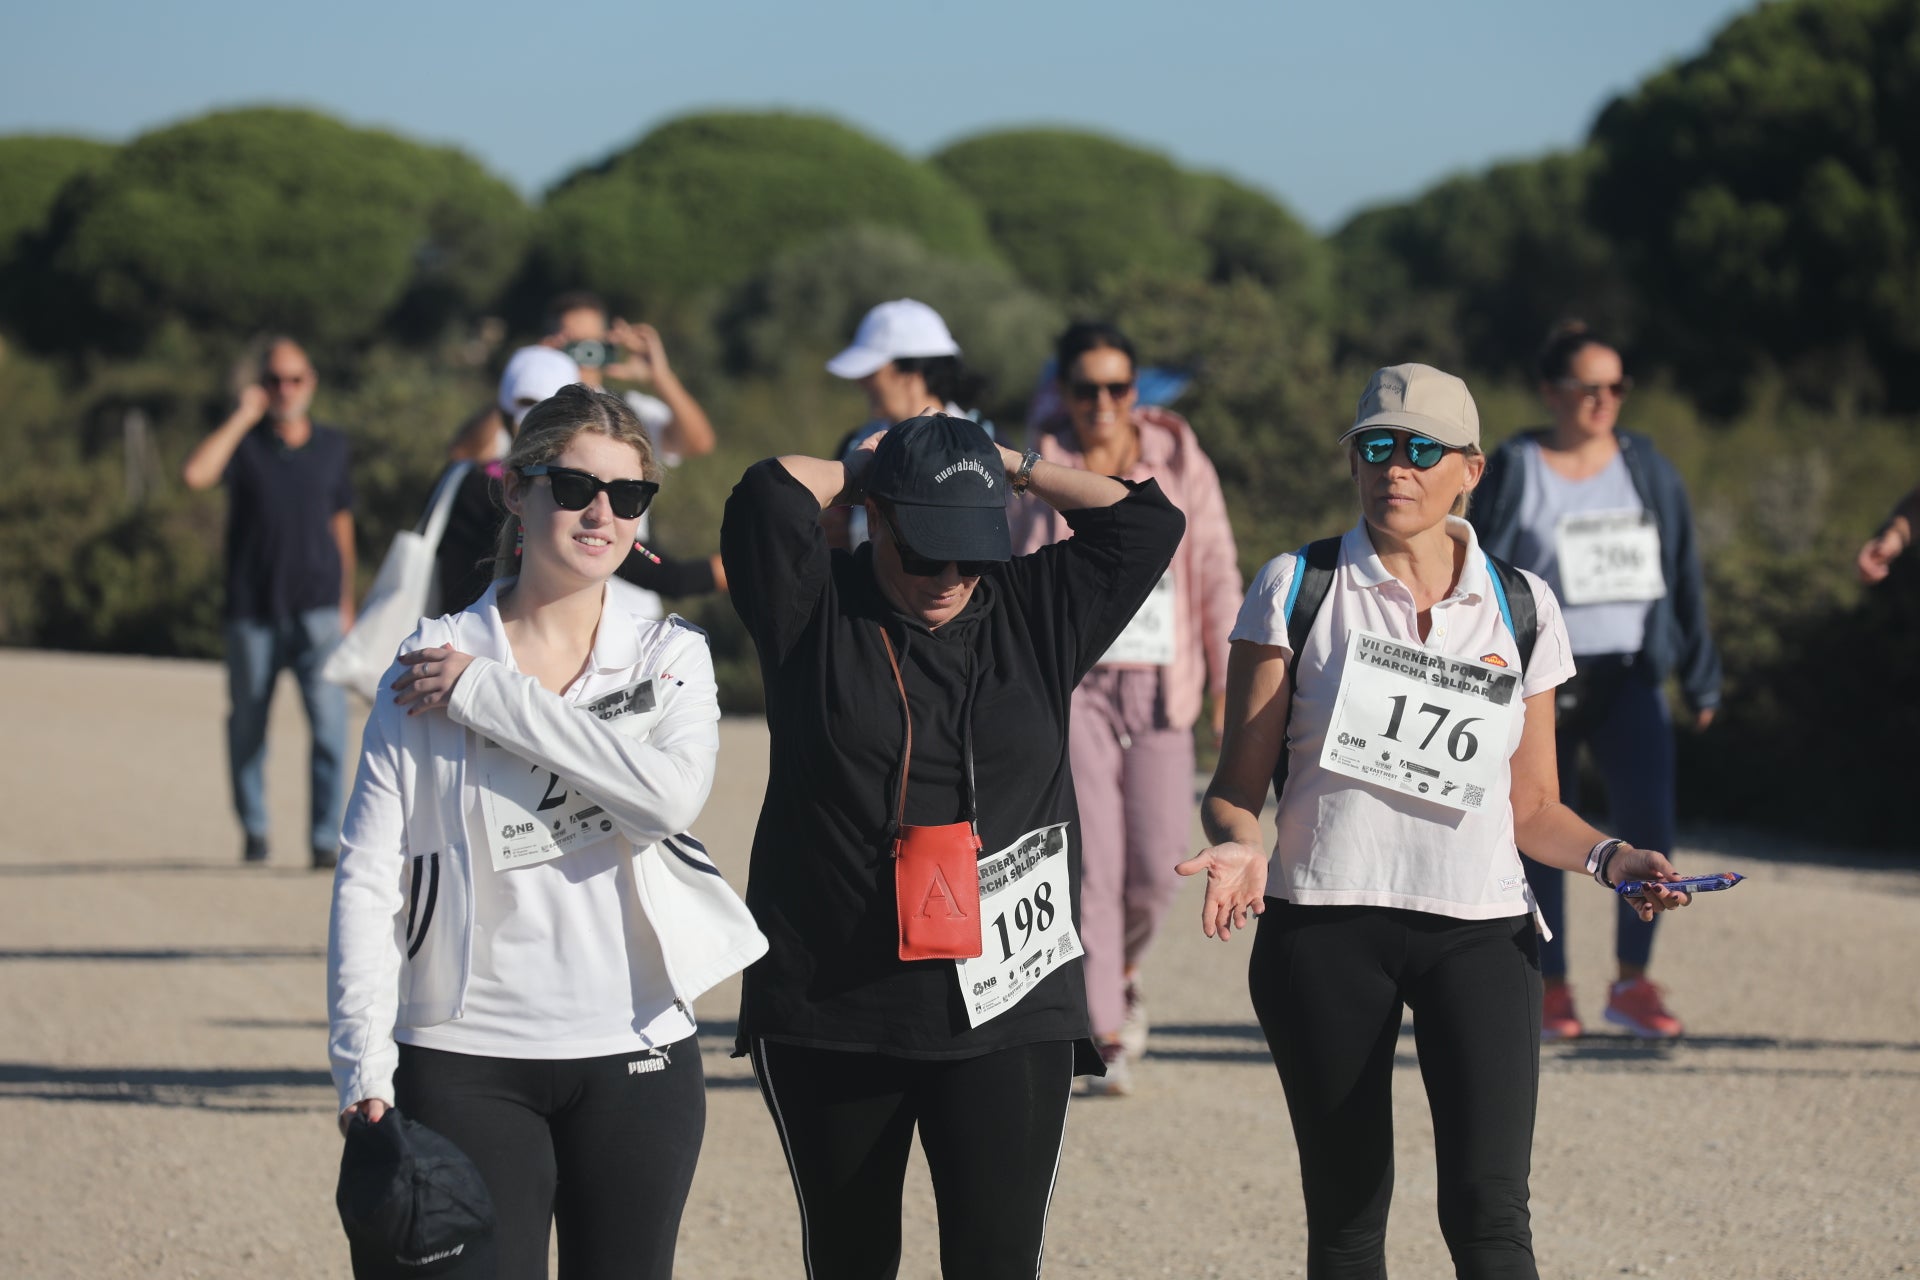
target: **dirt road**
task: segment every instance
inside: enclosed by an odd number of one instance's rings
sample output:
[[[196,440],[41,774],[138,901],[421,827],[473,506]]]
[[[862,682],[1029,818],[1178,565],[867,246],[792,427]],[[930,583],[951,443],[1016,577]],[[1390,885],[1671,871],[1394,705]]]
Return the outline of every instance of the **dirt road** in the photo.
[[[225,783],[223,674],[214,664],[0,652],[0,1134],[0,1277],[346,1277],[345,1251],[331,1199],[339,1147],[325,1057],[324,963],[329,878],[303,869],[304,745],[290,686],[277,702],[270,772],[276,859],[267,869],[242,868]],[[1680,1044],[1648,1048],[1606,1033],[1546,1049],[1533,1182],[1536,1243],[1545,1276],[1815,1279],[1920,1273],[1920,857],[1892,860],[1692,833],[1682,865],[1750,874],[1752,882],[1664,923],[1655,964],[1691,1034]],[[1304,1228],[1286,1108],[1244,995],[1245,939],[1224,946],[1201,939],[1190,885],[1147,974],[1156,1034],[1131,1100],[1076,1100],[1050,1229],[1047,1274],[1104,1277],[1300,1276]],[[797,1219],[784,1163],[745,1064],[728,1058],[736,985],[701,1001],[711,1120],[682,1235],[680,1275],[717,1280],[799,1276]],[[1399,1277],[1450,1275],[1435,1220],[1431,1135],[1409,1037],[1396,1075],[1399,1169],[1389,1255]],[[722,777],[698,830],[739,887],[766,766],[764,726],[745,719],[725,724]],[[1608,900],[1573,887],[1572,949],[1582,1010],[1597,1023],[1610,951]],[[908,1188],[905,1278],[937,1275],[933,1209],[923,1169]]]

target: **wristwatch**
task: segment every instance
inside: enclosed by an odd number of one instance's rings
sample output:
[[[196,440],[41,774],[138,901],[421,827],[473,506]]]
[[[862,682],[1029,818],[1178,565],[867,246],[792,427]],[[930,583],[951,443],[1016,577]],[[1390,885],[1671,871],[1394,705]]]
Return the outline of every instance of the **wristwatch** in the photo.
[[[1032,470],[1041,457],[1037,451],[1029,450],[1024,454],[1020,465],[1012,481],[1012,490],[1016,495],[1024,494],[1030,482]]]

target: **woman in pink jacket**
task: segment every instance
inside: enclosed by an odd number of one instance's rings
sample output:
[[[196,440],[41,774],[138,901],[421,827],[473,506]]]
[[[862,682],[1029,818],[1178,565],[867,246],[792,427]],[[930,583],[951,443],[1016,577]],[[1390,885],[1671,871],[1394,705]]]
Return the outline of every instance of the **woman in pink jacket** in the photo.
[[[1144,1053],[1148,1025],[1137,970],[1179,883],[1173,869],[1186,853],[1193,805],[1193,728],[1208,692],[1218,735],[1229,637],[1243,588],[1217,474],[1185,420],[1167,410],[1137,405],[1135,349],[1127,337],[1111,324],[1073,324],[1055,344],[1064,415],[1038,424],[1035,448],[1045,460],[1135,481],[1153,478],[1187,518],[1187,531],[1169,570],[1130,626],[1073,694],[1069,749],[1083,836],[1081,924],[1088,1004],[1108,1075],[1089,1081],[1089,1091],[1121,1096],[1131,1091],[1129,1060]],[[1068,537],[1066,522],[1042,503],[1023,500],[1008,508],[1016,555]]]

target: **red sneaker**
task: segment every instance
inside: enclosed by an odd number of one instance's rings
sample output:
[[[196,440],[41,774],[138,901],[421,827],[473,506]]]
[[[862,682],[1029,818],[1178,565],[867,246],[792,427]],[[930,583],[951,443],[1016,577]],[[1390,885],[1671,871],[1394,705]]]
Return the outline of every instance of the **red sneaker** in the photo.
[[[1633,1036],[1645,1039],[1668,1039],[1680,1036],[1684,1030],[1682,1024],[1663,1003],[1660,987],[1643,977],[1612,984],[1604,1016],[1608,1021],[1623,1027]]]
[[[1584,1028],[1576,1013],[1570,986],[1564,983],[1547,983],[1544,988],[1541,1036],[1543,1043],[1578,1038],[1583,1034]]]

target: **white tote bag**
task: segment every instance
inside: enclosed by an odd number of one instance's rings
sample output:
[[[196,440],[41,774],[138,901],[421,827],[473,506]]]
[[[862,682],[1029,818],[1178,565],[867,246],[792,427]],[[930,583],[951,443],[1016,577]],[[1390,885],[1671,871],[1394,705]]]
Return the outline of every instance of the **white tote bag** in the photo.
[[[472,463],[460,463],[448,469],[434,490],[422,526],[396,534],[352,629],[337,645],[321,671],[325,679],[372,700],[377,693],[379,682],[394,660],[399,645],[415,630],[428,609],[435,584],[436,553],[461,484]]]

